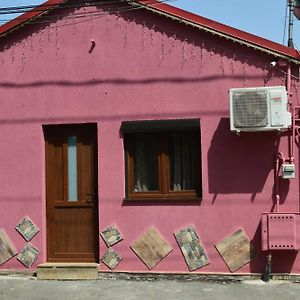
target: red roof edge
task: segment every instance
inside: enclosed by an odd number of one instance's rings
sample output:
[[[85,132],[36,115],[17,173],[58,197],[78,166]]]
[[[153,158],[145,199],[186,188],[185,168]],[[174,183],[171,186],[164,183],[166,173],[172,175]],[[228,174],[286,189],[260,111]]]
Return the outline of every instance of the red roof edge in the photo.
[[[300,60],[300,52],[294,49],[249,33],[203,17],[161,2],[157,0],[137,0],[136,2],[147,6],[158,12],[160,12],[195,24],[196,25],[209,29],[224,35],[258,47],[299,60]],[[19,26],[33,18],[66,1],[67,0],[48,0],[48,1],[38,6],[32,10],[23,14],[11,21],[5,24],[0,27],[0,36],[13,29]]]
[[[300,52],[295,49],[287,47],[283,45],[255,35],[232,27],[203,17],[195,14],[155,0],[137,0],[142,4],[144,4],[156,10],[193,23],[215,31],[231,37],[259,47],[291,57],[296,59],[300,59]]]
[[[50,9],[66,1],[67,0],[48,0],[48,1],[40,5],[39,5],[30,11],[27,12],[8,22],[4,24],[0,27],[0,36],[9,31],[19,26],[24,23],[28,22],[31,19],[40,15],[44,13]]]

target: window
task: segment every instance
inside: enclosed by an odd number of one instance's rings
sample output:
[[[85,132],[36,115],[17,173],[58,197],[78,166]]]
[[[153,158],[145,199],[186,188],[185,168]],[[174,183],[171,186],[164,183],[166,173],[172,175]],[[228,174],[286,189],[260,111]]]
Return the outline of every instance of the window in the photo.
[[[124,134],[126,166],[126,197],[131,200],[148,199],[196,199],[201,197],[201,182],[200,119],[189,119],[187,120],[136,121],[130,122],[123,122],[121,130]]]

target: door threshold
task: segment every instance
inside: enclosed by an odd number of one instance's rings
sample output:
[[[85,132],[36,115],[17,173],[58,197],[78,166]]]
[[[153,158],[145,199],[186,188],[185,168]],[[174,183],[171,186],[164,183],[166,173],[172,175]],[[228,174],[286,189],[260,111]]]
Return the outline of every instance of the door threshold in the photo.
[[[47,263],[41,264],[37,266],[37,278],[43,280],[95,280],[99,278],[98,271],[99,264],[95,263]]]

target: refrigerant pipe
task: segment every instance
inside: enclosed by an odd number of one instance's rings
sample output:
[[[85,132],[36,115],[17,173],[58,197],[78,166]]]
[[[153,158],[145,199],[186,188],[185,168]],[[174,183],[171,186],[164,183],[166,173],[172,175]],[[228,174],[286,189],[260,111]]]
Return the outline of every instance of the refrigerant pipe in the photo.
[[[283,153],[278,151],[279,150],[279,146],[281,135],[280,133],[279,135],[277,149],[277,153],[276,157],[275,168],[274,173],[275,171],[275,180],[274,184],[275,194],[276,212],[279,212],[280,197],[279,184],[280,168],[281,164],[287,161],[291,163],[295,162],[294,161],[294,152],[295,130],[295,122],[294,113],[292,105],[290,101],[290,97],[292,96],[291,89],[291,62],[287,61],[286,85],[288,100],[288,108],[290,112],[291,112],[293,116],[292,121],[292,139],[289,138],[288,145],[289,143],[289,156],[287,160],[283,155]]]

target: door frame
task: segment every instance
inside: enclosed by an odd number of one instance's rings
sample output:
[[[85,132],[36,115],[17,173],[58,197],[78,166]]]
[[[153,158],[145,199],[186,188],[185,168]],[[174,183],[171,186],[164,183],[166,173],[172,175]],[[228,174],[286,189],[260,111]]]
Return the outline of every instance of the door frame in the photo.
[[[98,128],[97,123],[67,123],[65,124],[46,124],[42,126],[43,130],[44,138],[44,159],[45,197],[45,213],[46,243],[46,262],[94,262],[99,263],[100,259],[99,234],[99,198],[98,175],[99,168],[98,145]],[[50,240],[49,225],[49,217],[50,212],[49,207],[47,187],[48,183],[47,174],[47,140],[49,131],[58,130],[62,130],[65,132],[71,130],[71,131],[82,130],[83,127],[85,131],[90,129],[93,133],[95,138],[93,146],[93,168],[95,168],[94,173],[94,181],[95,189],[93,189],[97,191],[97,199],[93,203],[94,242],[95,256],[93,261],[88,260],[84,259],[73,259],[49,258],[50,252],[49,248],[50,246],[49,238]]]

